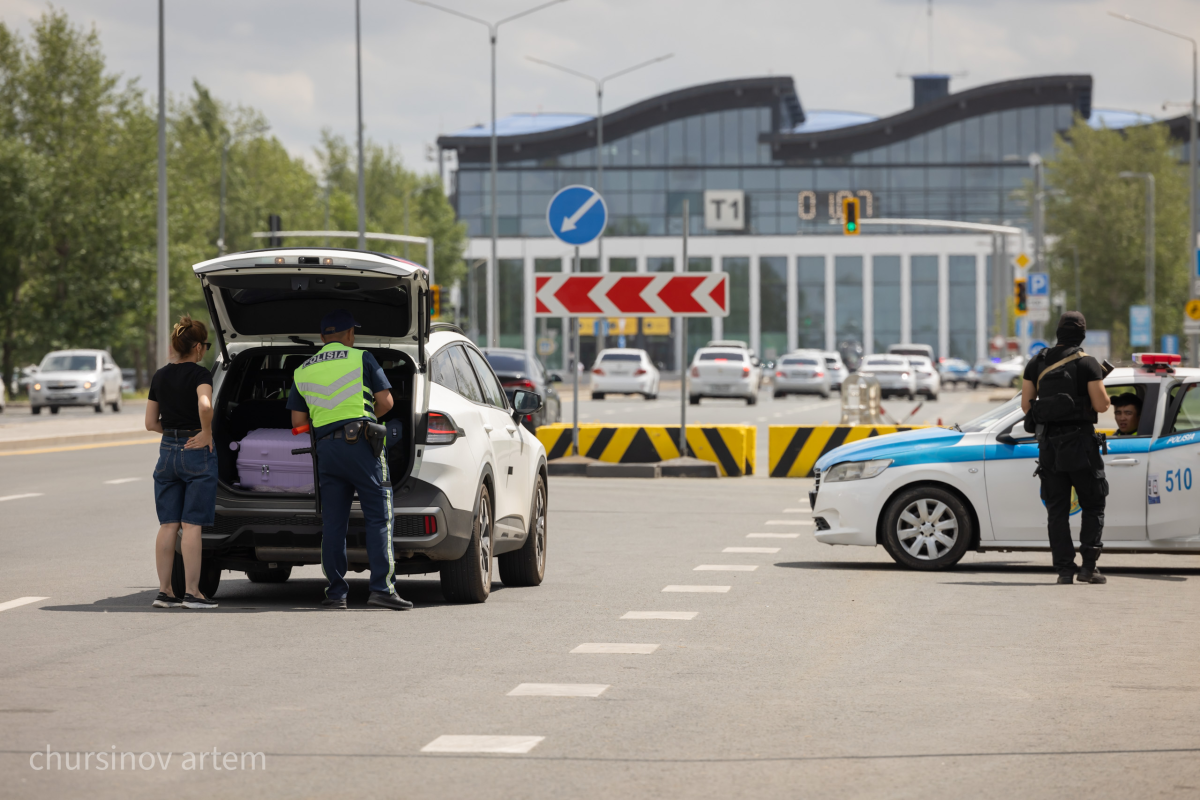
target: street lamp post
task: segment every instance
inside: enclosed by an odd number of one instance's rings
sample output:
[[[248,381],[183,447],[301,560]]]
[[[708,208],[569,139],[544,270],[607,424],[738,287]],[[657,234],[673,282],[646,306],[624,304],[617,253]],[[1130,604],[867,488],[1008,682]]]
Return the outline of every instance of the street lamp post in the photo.
[[[490,150],[491,260],[488,265],[486,284],[488,306],[487,321],[487,334],[488,346],[499,347],[498,300],[498,224],[497,191],[498,148],[496,124],[496,49],[498,30],[501,25],[529,15],[545,8],[562,3],[568,0],[550,0],[516,14],[501,19],[493,23],[426,0],[408,0],[416,4],[429,7],[483,25],[488,29],[491,52],[491,107]]]
[[[363,148],[362,91],[361,40],[360,7],[360,0],[355,0],[356,50],[357,127],[357,194],[358,216],[358,238],[357,249],[366,250],[365,228],[366,224],[365,203],[364,157]]]
[[[165,49],[164,0],[158,1],[158,152],[157,233],[156,359],[158,367],[164,365],[170,360],[168,348],[170,325],[168,250],[167,182],[166,157]]]
[[[1198,296],[1197,287],[1200,270],[1200,264],[1196,254],[1200,246],[1197,222],[1197,139],[1198,85],[1200,81],[1200,71],[1198,67],[1196,39],[1123,14],[1119,14],[1109,11],[1109,15],[1122,20],[1145,27],[1188,42],[1192,47],[1193,85],[1189,124],[1189,235],[1185,262],[1188,266],[1187,272],[1188,276],[1189,297],[1194,299]],[[1194,334],[1189,337],[1189,355],[1192,366],[1200,365],[1200,354],[1198,350],[1199,338]]]
[[[1148,173],[1121,171],[1117,176],[1127,179],[1142,179],[1146,181],[1145,242],[1146,251],[1145,258],[1145,288],[1146,302],[1150,310],[1151,330],[1151,347],[1154,341],[1155,291],[1155,184],[1154,174]]]

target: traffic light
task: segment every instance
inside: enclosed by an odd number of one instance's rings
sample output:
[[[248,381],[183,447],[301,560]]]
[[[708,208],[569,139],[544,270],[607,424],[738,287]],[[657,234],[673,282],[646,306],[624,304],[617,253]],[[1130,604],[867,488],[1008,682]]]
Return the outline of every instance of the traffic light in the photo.
[[[1023,278],[1014,279],[1014,304],[1015,314],[1019,316],[1026,314],[1028,309],[1027,298],[1027,280]]]
[[[431,317],[436,318],[440,317],[441,311],[440,311],[442,287],[439,285],[430,285],[430,303]]]
[[[844,235],[859,235],[860,231],[860,225],[859,221],[860,213],[860,202],[859,198],[847,197],[842,199],[842,209],[843,231]]]

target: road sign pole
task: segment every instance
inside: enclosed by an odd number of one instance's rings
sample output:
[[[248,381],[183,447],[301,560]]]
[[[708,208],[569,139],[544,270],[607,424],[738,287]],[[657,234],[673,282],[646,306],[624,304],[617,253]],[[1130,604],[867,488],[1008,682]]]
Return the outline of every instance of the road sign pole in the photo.
[[[688,351],[687,332],[687,317],[681,316],[679,320],[680,352],[681,419],[679,443],[679,449],[680,457],[687,457],[688,453],[686,430],[687,425],[688,389],[688,365],[686,356]],[[689,200],[685,198],[682,202],[683,223],[682,230],[682,269],[686,273],[688,265],[688,244],[690,213]]]
[[[573,340],[573,355],[572,360],[573,382],[573,431],[572,438],[574,455],[580,455],[579,448],[579,367],[580,339],[578,317],[571,317],[569,321]],[[572,273],[578,273],[580,268],[580,247],[575,247]]]

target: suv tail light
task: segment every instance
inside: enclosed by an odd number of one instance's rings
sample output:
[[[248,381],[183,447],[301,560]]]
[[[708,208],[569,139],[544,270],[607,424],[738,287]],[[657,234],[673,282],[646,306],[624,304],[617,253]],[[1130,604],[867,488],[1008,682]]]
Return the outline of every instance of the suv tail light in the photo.
[[[698,366],[693,366],[691,369],[691,373],[692,377],[699,378],[700,374]]]
[[[463,433],[449,416],[440,412],[431,411],[427,413],[425,439],[425,445],[436,445],[451,444]]]
[[[425,535],[429,535],[436,534],[438,529],[437,526],[437,520],[435,516],[431,515],[425,515],[423,518],[423,526]]]
[[[785,377],[785,373],[781,370],[777,370],[774,375],[781,378]]]
[[[747,378],[750,374],[750,368],[747,366],[743,366],[742,371],[742,376]]]
[[[519,389],[536,392],[536,389],[532,381],[525,379],[502,382],[502,386],[505,388]]]
[[[825,374],[824,371],[818,370],[814,373],[814,377],[821,378],[819,377],[824,377]]]
[[[643,368],[638,368],[633,374],[636,376],[645,375],[648,371]]]
[[[604,372],[601,368],[597,367],[592,370],[592,373],[596,375],[603,376],[604,376]]]

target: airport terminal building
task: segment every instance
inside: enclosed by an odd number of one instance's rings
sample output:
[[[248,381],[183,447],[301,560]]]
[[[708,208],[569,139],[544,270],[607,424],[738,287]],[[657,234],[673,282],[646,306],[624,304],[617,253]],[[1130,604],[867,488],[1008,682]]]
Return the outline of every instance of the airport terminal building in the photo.
[[[497,188],[501,344],[540,350],[549,365],[561,366],[561,320],[534,320],[531,291],[535,272],[570,271],[572,250],[552,236],[545,217],[549,199],[561,187],[579,183],[600,188],[610,214],[606,235],[583,250],[582,271],[640,272],[721,270],[731,275],[731,315],[689,323],[690,351],[712,338],[743,338],[766,359],[799,347],[834,349],[844,343],[859,343],[866,353],[883,351],[891,343],[926,342],[941,356],[977,361],[988,356],[988,339],[999,331],[993,305],[1001,286],[991,268],[993,252],[1033,252],[1027,237],[867,224],[859,237],[843,236],[840,219],[843,197],[859,197],[864,218],[953,220],[1029,227],[1029,207],[1022,188],[1033,179],[1032,161],[1053,153],[1055,135],[1071,126],[1076,116],[1114,128],[1149,121],[1140,115],[1093,111],[1090,75],[1055,75],[1007,81],[950,94],[948,76],[916,76],[913,109],[885,118],[840,111],[805,111],[790,77],[749,78],[696,86],[658,96],[604,115],[602,185],[597,176],[596,118],[563,114],[515,115],[498,121],[499,167]],[[469,230],[468,264],[481,265],[491,257],[490,128],[479,126],[439,138],[440,149],[455,151],[451,201]],[[629,347],[640,342],[674,370],[673,326],[659,320],[623,337]],[[706,191],[735,190],[741,206],[737,229],[706,227]],[[690,205],[688,264],[682,264],[683,200]],[[587,364],[597,344],[591,324],[584,322],[583,357]],[[481,295],[483,267],[474,286]]]

